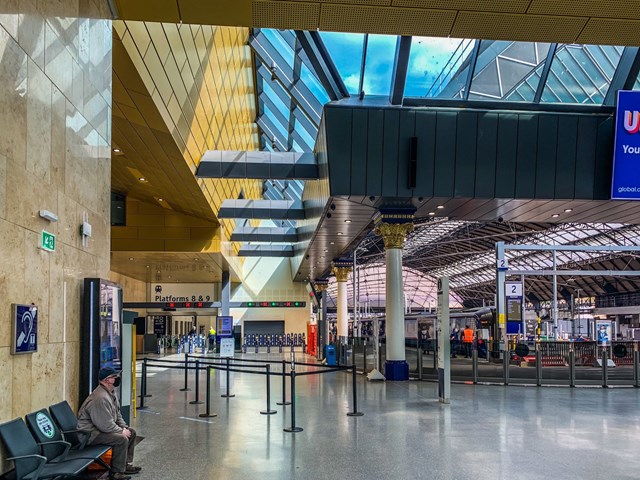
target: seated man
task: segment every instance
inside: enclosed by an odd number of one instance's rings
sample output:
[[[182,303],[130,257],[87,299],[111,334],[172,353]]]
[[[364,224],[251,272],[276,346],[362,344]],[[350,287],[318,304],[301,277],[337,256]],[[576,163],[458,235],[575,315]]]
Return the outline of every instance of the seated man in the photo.
[[[89,432],[90,436],[89,443],[111,445],[112,449],[111,472],[109,478],[115,480],[127,480],[132,478],[128,475],[140,472],[141,468],[131,464],[134,454],[136,431],[127,426],[121,415],[119,402],[114,391],[120,384],[119,372],[110,367],[105,367],[99,370],[99,384],[96,388],[83,403],[78,414],[78,429]]]

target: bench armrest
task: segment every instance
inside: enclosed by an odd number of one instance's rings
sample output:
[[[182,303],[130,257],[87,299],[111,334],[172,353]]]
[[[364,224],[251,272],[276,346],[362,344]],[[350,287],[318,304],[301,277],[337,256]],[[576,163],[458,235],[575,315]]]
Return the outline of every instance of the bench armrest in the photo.
[[[13,460],[13,461],[22,459],[33,458],[39,459],[45,462],[47,460],[45,456],[34,454],[28,454],[30,455],[26,455],[11,457],[5,459],[9,461]]]

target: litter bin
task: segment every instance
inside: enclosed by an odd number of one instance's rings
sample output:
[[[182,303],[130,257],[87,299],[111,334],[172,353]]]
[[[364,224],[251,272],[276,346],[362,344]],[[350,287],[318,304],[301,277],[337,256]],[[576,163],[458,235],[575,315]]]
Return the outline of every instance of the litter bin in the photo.
[[[330,366],[337,366],[336,349],[334,345],[327,345],[325,348],[325,352],[326,364]]]

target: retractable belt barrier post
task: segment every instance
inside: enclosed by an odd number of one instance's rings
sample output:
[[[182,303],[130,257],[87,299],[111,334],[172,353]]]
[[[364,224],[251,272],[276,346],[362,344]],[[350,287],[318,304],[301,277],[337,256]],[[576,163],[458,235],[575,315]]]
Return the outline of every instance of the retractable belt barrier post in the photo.
[[[228,356],[226,359],[226,393],[221,395],[221,397],[226,398],[231,398],[236,396],[234,394],[230,394],[229,390],[230,378],[230,359]]]
[[[638,350],[638,342],[634,343],[633,360],[633,367],[634,383],[634,387],[640,387],[639,369],[640,353]]]
[[[363,343],[363,374],[366,374],[367,372],[367,347],[366,338]]]
[[[270,365],[268,364],[265,366],[266,370],[266,384],[267,402],[267,406],[266,410],[261,411],[260,413],[264,415],[270,415],[275,414],[278,412],[276,410],[272,410],[270,407]]]
[[[285,431],[290,433],[294,433],[303,431],[302,427],[296,427],[295,422],[295,359],[292,351],[291,358],[291,373],[290,371],[291,379],[291,406],[292,404],[291,413],[291,427],[282,429]]]
[[[575,352],[572,345],[570,346],[569,355],[569,383],[570,387],[575,387]]]
[[[423,370],[423,360],[422,351],[419,345],[418,344],[417,353],[417,368],[418,380],[422,380]]]
[[[180,389],[180,391],[190,391],[190,389],[188,386],[188,366],[189,362],[188,358],[188,354],[189,353],[185,352],[184,371],[184,388]]]
[[[200,404],[204,403],[200,400],[199,387],[199,363],[200,363],[198,359],[196,359],[195,362],[195,399],[192,401],[188,403],[193,404]]]
[[[509,373],[510,355],[508,342],[504,342],[503,361],[503,367],[504,385],[509,385]]]
[[[472,374],[473,384],[477,384],[478,382],[478,353],[477,348],[473,348],[472,351]]]
[[[603,388],[608,388],[608,348],[605,346],[602,351],[602,384]]]
[[[536,349],[535,353],[536,359],[536,382],[537,386],[541,386],[542,384],[542,357],[540,348],[540,344],[536,344]]]
[[[208,418],[217,416],[217,414],[211,413],[210,408],[210,382],[211,372],[212,368],[208,365],[206,369],[207,374],[206,381],[206,412],[198,416]]]
[[[353,408],[353,412],[348,412],[346,416],[362,416],[365,414],[357,411],[357,387],[356,372],[356,368],[354,356],[352,356],[352,364],[351,368],[352,374],[352,386]]]
[[[146,358],[144,358],[143,360],[142,367],[141,388],[140,401],[140,405],[136,408],[140,410],[147,408],[144,404],[144,400],[146,391],[146,368],[147,370]]]
[[[286,400],[286,375],[285,373],[286,363],[284,359],[282,361],[282,401],[280,402],[276,402],[277,405],[289,405],[292,403],[287,401]]]
[[[144,395],[144,397],[152,397],[152,395],[147,393],[148,381],[147,383],[146,373],[148,366],[146,363],[147,363],[147,359],[146,356],[143,360],[144,369],[145,373],[144,384],[144,390],[142,391],[142,395]]]

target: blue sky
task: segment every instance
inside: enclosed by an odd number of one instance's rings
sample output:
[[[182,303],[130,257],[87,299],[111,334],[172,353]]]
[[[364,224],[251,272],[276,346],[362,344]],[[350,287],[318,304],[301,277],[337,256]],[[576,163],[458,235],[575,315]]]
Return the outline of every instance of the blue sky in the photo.
[[[425,94],[429,87],[445,65],[461,41],[457,39],[418,37],[413,37],[405,92],[405,96],[421,96]],[[368,95],[388,95],[390,86],[397,37],[385,35],[369,35],[369,41],[363,89]],[[321,32],[322,37],[350,93],[357,94],[358,89],[364,38],[364,34]]]

